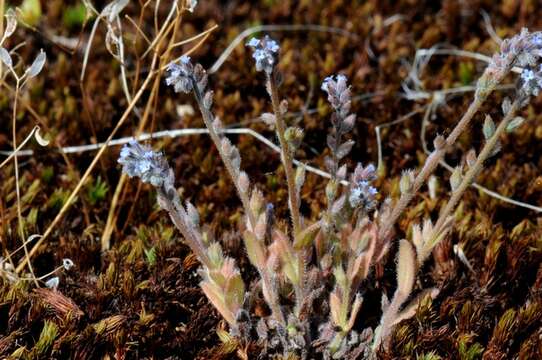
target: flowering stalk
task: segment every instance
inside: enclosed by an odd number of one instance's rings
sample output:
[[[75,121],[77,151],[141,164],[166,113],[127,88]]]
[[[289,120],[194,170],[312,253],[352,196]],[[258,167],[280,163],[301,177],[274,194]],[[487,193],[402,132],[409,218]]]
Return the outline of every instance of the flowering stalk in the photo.
[[[379,232],[379,238],[386,238],[390,236],[394,225],[407,206],[442,160],[447,152],[455,143],[460,135],[466,130],[474,116],[478,111],[483,103],[501,81],[509,74],[513,67],[517,65],[523,67],[534,64],[541,55],[542,47],[542,32],[531,33],[524,28],[521,33],[510,39],[503,40],[500,53],[494,55],[490,63],[478,81],[475,96],[467,111],[446,139],[439,135],[434,141],[435,149],[428,157],[422,169],[416,177],[409,191],[402,193],[400,198],[393,208],[389,217],[382,222]]]
[[[302,136],[302,130],[295,128],[287,128],[284,118],[286,110],[286,103],[280,101],[277,82],[278,73],[276,69],[277,55],[280,49],[278,43],[267,36],[262,39],[252,38],[246,45],[253,49],[253,57],[256,63],[256,70],[266,72],[266,88],[271,100],[274,114],[270,116],[275,127],[281,150],[281,160],[284,166],[288,191],[288,204],[290,212],[294,240],[302,230],[302,222],[300,212],[300,189],[304,180],[303,168],[297,177],[293,165],[293,156],[296,147]],[[305,297],[305,290],[304,285],[306,268],[306,257],[302,250],[296,252],[288,241],[281,236],[281,241],[276,242],[284,251],[279,252],[285,257],[283,261],[286,268],[293,267],[292,272],[297,275],[290,279],[294,288],[296,305],[296,313],[298,317]],[[291,256],[284,255],[291,252]]]
[[[203,106],[203,97],[197,86],[194,90],[195,97],[203,119],[205,124],[214,143],[228,172],[232,178],[237,191],[240,198],[246,214],[247,214],[249,224],[253,227],[256,222],[254,215],[250,208],[250,202],[248,192],[244,191],[241,187],[238,180],[238,175],[234,169],[234,166],[229,158],[225,153],[219,136],[212,122],[213,117],[210,111]]]
[[[214,122],[214,117],[210,110],[212,103],[212,92],[210,91],[203,95],[207,85],[207,75],[200,63],[193,66],[188,56],[182,56],[179,60],[178,64],[173,62],[168,66],[169,76],[166,80],[168,85],[173,85],[176,92],[182,92],[186,93],[193,92],[204,122],[224,164],[229,174],[233,181],[242,204],[248,219],[248,223],[253,230],[256,223],[256,219],[250,207],[250,201],[248,191],[248,179],[245,173],[240,173],[238,164],[233,164],[240,162],[237,149],[234,149],[230,142],[222,139],[217,132],[217,127]],[[236,155],[234,160],[232,155],[234,152]],[[232,150],[228,154],[226,150]]]
[[[289,196],[289,206],[290,210],[294,237],[301,231],[301,217],[299,209],[300,205],[299,195],[296,190],[295,181],[295,172],[293,166],[293,152],[286,138],[286,126],[280,104],[277,86],[274,73],[266,73],[267,77],[267,86],[276,120],[275,124],[277,136],[279,140],[281,151],[282,152],[281,157],[285,170],[286,177]]]
[[[432,236],[428,237],[433,241],[433,247],[436,245],[435,240],[443,229],[446,222],[467,188],[474,180],[483,167],[483,163],[493,154],[494,150],[498,144],[499,137],[504,133],[510,123],[515,117],[516,112],[525,99],[520,95],[512,104],[508,112],[492,135],[487,141],[481,151],[474,164],[469,169],[462,179],[462,180],[458,187],[454,190],[452,195],[445,207],[441,212],[433,230]]]
[[[470,105],[467,111],[447,138],[445,139],[441,136],[437,137],[434,142],[435,148],[426,160],[423,167],[417,175],[408,191],[401,193],[400,198],[393,208],[389,217],[382,222],[382,226],[379,231],[379,237],[384,239],[389,237],[395,224],[410,202],[419,191],[444,157],[448,149],[455,143],[457,139],[465,130],[483,103],[484,99],[476,97]]]
[[[251,206],[251,200],[249,196],[249,183],[248,176],[240,170],[240,157],[237,149],[225,138],[220,137],[218,131],[221,125],[218,120],[213,120],[213,114],[211,113],[212,95],[210,91],[203,95],[207,84],[207,76],[200,64],[192,65],[188,56],[182,56],[177,63],[171,63],[168,68],[169,76],[166,81],[169,85],[173,85],[176,92],[182,92],[186,93],[193,92],[204,122],[225,166],[233,181],[247,215],[249,232],[255,232],[258,227],[257,217],[259,212],[255,208],[260,206]],[[269,305],[277,322],[284,327],[286,323],[284,317],[280,309],[275,281],[267,266],[261,261],[254,264],[262,276],[262,287],[265,299]],[[252,191],[252,196],[256,203],[259,196],[256,191]]]
[[[302,227],[300,211],[299,212],[300,205],[299,194],[296,188],[295,172],[293,165],[293,154],[296,146],[292,146],[295,141],[296,133],[301,136],[301,131],[296,131],[297,129],[288,129],[284,119],[284,114],[286,111],[285,101],[281,103],[278,92],[278,87],[276,78],[280,75],[276,70],[277,55],[280,49],[279,44],[266,35],[263,39],[252,38],[246,45],[253,49],[253,57],[256,63],[256,70],[265,72],[266,76],[266,88],[271,99],[274,115],[272,120],[275,126],[277,136],[279,140],[281,152],[281,160],[285,169],[289,198],[289,207],[290,211],[294,237],[301,231]],[[287,136],[289,130],[292,136]]]
[[[206,251],[201,235],[196,231],[190,223],[189,217],[185,209],[182,207],[180,198],[174,186],[174,178],[173,171],[169,166],[166,160],[161,153],[154,152],[147,146],[142,146],[134,140],[125,145],[121,151],[118,162],[123,166],[123,172],[130,177],[139,177],[144,183],[149,183],[155,187],[158,193],[158,201],[160,206],[167,211],[174,224],[183,235],[187,244],[204,266],[209,267],[211,263]]]
[[[130,177],[139,177],[143,182],[152,184],[157,190],[157,198],[159,206],[167,211],[174,224],[184,237],[186,243],[202,264],[204,268],[199,272],[203,279],[200,286],[207,297],[233,329],[237,329],[237,316],[243,305],[245,293],[245,287],[239,271],[234,260],[223,255],[220,244],[213,242],[207,247],[199,230],[199,216],[194,206],[187,201],[186,210],[181,204],[180,198],[174,186],[174,178],[173,171],[161,153],[152,151],[149,147],[140,145],[135,140],[122,148],[118,162],[123,165],[123,172]]]

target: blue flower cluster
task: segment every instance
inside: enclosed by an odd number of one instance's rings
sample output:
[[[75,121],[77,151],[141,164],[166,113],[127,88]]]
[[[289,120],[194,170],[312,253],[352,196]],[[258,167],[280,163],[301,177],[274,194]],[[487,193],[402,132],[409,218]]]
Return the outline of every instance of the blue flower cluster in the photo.
[[[272,74],[276,61],[276,57],[280,49],[280,47],[278,43],[267,35],[262,39],[253,38],[245,45],[253,49],[253,55],[252,55],[256,62],[256,71],[264,71],[268,74]]]
[[[361,164],[358,164],[352,177],[352,186],[349,197],[350,205],[354,208],[360,208],[367,212],[376,206],[376,196],[378,192],[376,188],[372,186],[372,182],[376,180],[377,176],[375,167],[371,164],[364,168]]]
[[[345,118],[350,113],[351,105],[351,93],[346,76],[339,74],[340,75],[330,76],[325,78],[322,84],[321,89],[328,94],[328,100],[332,106],[341,118]]]
[[[139,177],[143,182],[148,183],[156,187],[163,187],[167,188],[172,186],[173,178],[168,164],[162,153],[153,151],[149,146],[141,145],[134,140],[123,146],[118,161],[123,167],[122,171],[130,177]]]
[[[193,90],[193,83],[192,79],[194,75],[194,68],[192,64],[189,56],[185,55],[179,58],[178,62],[171,62],[167,67],[167,71],[169,76],[166,79],[166,84],[170,86],[173,85],[175,92],[179,92],[188,93]]]
[[[524,68],[521,74],[520,86],[520,90],[527,96],[538,96],[542,87],[542,65],[539,65],[538,70],[535,68]]]

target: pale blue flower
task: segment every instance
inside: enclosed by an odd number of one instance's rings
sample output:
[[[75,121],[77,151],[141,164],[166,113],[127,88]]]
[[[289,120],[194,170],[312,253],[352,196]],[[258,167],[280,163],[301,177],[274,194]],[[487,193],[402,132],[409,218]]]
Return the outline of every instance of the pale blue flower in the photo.
[[[252,57],[255,59],[257,71],[264,71],[269,74],[271,74],[273,70],[276,63],[276,58],[280,48],[279,44],[275,40],[271,39],[267,34],[263,39],[251,38],[246,44],[246,46],[251,47],[253,51]]]
[[[351,95],[350,88],[348,85],[348,80],[346,76],[339,74],[340,75],[330,76],[326,77],[322,83],[321,88],[324,91],[328,94],[328,100],[332,106],[341,118],[345,118],[349,114],[351,106]]]
[[[161,153],[152,151],[147,145],[141,145],[134,140],[133,139],[130,143],[125,145],[121,151],[118,161],[123,167],[123,172],[131,177],[139,177],[143,182],[151,184],[156,187],[160,187],[166,185],[171,187],[173,182],[169,166],[167,162]]]
[[[192,64],[189,56],[184,55],[176,61],[169,63],[166,69],[168,73],[168,77],[166,79],[166,84],[174,87],[175,92],[182,92],[187,93],[191,92],[193,88],[194,68]]]

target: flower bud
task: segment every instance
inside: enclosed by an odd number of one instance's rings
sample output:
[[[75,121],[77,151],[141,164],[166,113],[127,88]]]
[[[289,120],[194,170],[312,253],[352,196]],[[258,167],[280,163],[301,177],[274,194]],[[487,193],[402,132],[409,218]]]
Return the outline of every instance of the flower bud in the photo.
[[[435,149],[438,150],[444,149],[445,145],[446,147],[446,142],[444,137],[442,135],[438,135],[434,140],[433,144]]]

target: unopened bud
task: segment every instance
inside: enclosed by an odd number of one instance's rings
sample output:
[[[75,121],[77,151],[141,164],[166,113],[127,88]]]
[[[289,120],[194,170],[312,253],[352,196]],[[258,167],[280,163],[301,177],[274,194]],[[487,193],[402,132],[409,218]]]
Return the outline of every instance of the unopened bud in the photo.
[[[210,110],[212,106],[213,102],[213,91],[207,91],[204,97],[203,102],[204,107],[208,110]]]
[[[212,124],[214,129],[218,132],[222,132],[223,130],[223,125],[221,121],[218,117],[215,117]]]
[[[483,133],[486,140],[492,137],[495,132],[495,124],[490,115],[487,115],[484,122],[483,127]]]
[[[413,181],[413,173],[410,171],[405,171],[401,177],[400,182],[400,188],[401,194],[403,194],[408,193],[411,189]]]
[[[280,103],[279,108],[279,112],[282,114],[280,115],[285,115],[287,113],[288,109],[288,104],[287,100],[282,100]]]
[[[245,171],[241,171],[238,178],[238,184],[240,192],[244,194],[248,194],[250,183],[248,176]]]
[[[454,191],[458,188],[461,183],[462,179],[462,172],[460,167],[456,167],[453,172],[450,178],[450,183],[452,191]]]
[[[229,139],[225,137],[221,139],[221,146],[222,150],[225,154],[229,156],[231,154],[232,150],[232,145]]]
[[[342,180],[343,178],[344,180],[347,174],[347,169],[346,164],[343,164],[338,170],[336,175],[337,177],[338,178]]]
[[[268,126],[273,127],[275,126],[276,122],[276,117],[274,114],[270,113],[263,113],[261,116],[262,121],[264,121]]]
[[[291,147],[292,151],[297,149],[300,146],[304,136],[303,130],[297,127],[290,127],[288,128],[287,128],[284,135],[286,140]]]
[[[262,194],[260,190],[256,189],[254,189],[251,196],[250,201],[250,208],[254,215],[255,214],[260,214],[263,209],[264,199]]]
[[[476,152],[474,149],[470,149],[472,150],[469,150],[466,156],[466,162],[469,168],[473,167],[476,161]]]
[[[516,117],[507,125],[506,130],[508,133],[512,132],[517,128],[522,125],[525,120],[523,117]]]
[[[440,150],[444,148],[446,144],[445,138],[442,135],[438,135],[434,140],[433,144],[435,149],[438,150]]]
[[[335,180],[330,180],[327,185],[325,190],[328,201],[330,202],[335,198],[337,191],[338,184],[337,183]]]
[[[299,192],[305,181],[306,170],[304,165],[300,165],[302,166],[297,167],[295,177],[295,186],[298,192]]]
[[[200,219],[199,214],[196,208],[191,202],[187,201],[186,204],[186,210],[190,221],[194,226],[198,227],[200,223]]]

